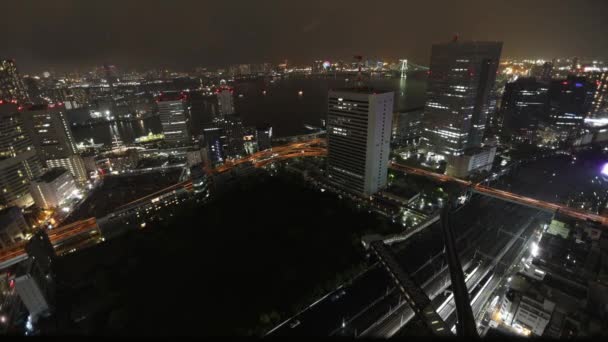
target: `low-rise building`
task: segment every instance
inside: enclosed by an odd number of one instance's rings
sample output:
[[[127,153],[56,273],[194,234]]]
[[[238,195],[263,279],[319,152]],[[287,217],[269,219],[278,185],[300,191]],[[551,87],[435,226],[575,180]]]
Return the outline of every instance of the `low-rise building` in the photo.
[[[490,147],[474,148],[466,150],[464,154],[457,156],[448,155],[447,162],[446,174],[456,177],[466,177],[475,172],[490,171],[492,167],[496,153],[496,149],[495,145]]]
[[[186,151],[187,164],[190,167],[201,164],[203,161],[203,155],[206,151],[201,150],[203,149],[195,148],[191,148]]]
[[[64,168],[70,172],[75,180],[81,184],[83,184],[87,181],[88,177],[83,159],[79,155],[75,154],[65,158],[53,159],[46,160],[46,163],[49,168]]]
[[[20,208],[16,207],[9,207],[0,211],[0,247],[5,248],[21,241],[25,239],[25,235],[28,227]]]
[[[48,171],[40,177],[33,180],[30,186],[32,196],[36,204],[40,208],[45,209],[56,208],[73,196],[78,190],[73,177],[66,169],[60,168],[55,168]]]
[[[395,113],[392,124],[391,144],[394,146],[400,147],[412,145],[416,145],[418,142],[422,133],[422,120],[424,112],[424,108],[415,108],[406,111]]]
[[[503,298],[500,309],[501,316],[504,323],[516,329],[520,329],[524,332],[528,331],[537,336],[541,336],[550,320],[555,307],[555,303],[544,298],[533,298],[533,297],[512,289],[511,288]]]

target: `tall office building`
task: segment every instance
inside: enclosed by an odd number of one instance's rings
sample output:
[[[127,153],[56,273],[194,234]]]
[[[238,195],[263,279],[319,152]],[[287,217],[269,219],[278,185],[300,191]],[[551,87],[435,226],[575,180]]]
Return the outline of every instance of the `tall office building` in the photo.
[[[25,249],[29,258],[18,267],[14,280],[16,290],[34,320],[40,315],[47,315],[53,308],[55,297],[54,265],[56,256],[54,249],[45,231],[39,229],[26,244]]]
[[[165,92],[156,98],[159,111],[160,120],[162,125],[165,141],[170,144],[184,144],[190,142],[190,138],[189,121],[186,115],[183,101],[184,97],[178,92]]]
[[[533,78],[520,78],[513,82],[509,83],[505,86],[505,90],[501,104],[502,128],[502,132],[505,138],[514,141],[525,141],[534,142],[540,124],[546,119],[549,108],[548,87],[547,83],[542,83]]]
[[[5,103],[0,101],[0,207],[13,205],[21,207],[31,205],[33,201],[29,191],[29,184],[31,180],[37,177],[41,174],[42,168],[35,149],[29,136],[23,127],[22,116],[17,105],[12,103]]]
[[[45,230],[37,230],[27,243],[25,249],[29,257],[35,261],[35,266],[44,274],[53,274],[53,268],[56,258],[56,254],[53,246]]]
[[[6,59],[0,59],[0,100],[11,100],[15,99],[21,103],[29,102],[29,97],[26,91],[26,89],[20,77],[14,60]]]
[[[218,102],[218,113],[220,117],[222,116],[231,115],[235,113],[234,104],[234,100],[233,95],[234,89],[226,86],[224,81],[222,86],[216,91]]]
[[[36,104],[37,103],[43,103],[42,97],[43,93],[41,88],[40,81],[38,77],[25,76],[23,79],[23,83],[31,101]]]
[[[34,105],[24,110],[21,114],[25,128],[31,139],[42,160],[63,158],[77,153],[77,149],[65,111],[61,105],[51,104],[49,105],[46,104],[42,105]]]
[[[596,72],[590,74],[588,77],[589,80],[595,83],[596,88],[592,103],[587,116],[592,118],[599,117],[604,117],[608,116],[608,70],[600,73]]]
[[[530,74],[530,76],[534,77],[538,80],[544,82],[550,82],[552,77],[553,67],[553,63],[549,62],[545,62],[544,64],[540,65],[536,65],[532,67]]]
[[[241,118],[235,115],[228,115],[221,118],[214,119],[214,125],[222,129],[222,143],[224,156],[228,158],[239,158],[245,154],[244,142],[245,130]]]
[[[550,109],[549,121],[553,128],[561,132],[562,138],[574,136],[577,130],[583,126],[584,120],[591,107],[595,91],[595,84],[589,81],[584,77],[573,76],[571,75],[566,79],[556,80],[552,81],[549,89]]]
[[[464,42],[455,39],[451,42],[432,45],[432,49],[427,92],[427,101],[425,107],[422,141],[427,151],[432,152],[445,156],[451,155],[456,156],[464,154],[466,148],[480,146],[485,128],[489,96],[494,84],[502,47],[502,42],[478,42],[474,41]]]
[[[7,248],[25,239],[25,235],[28,231],[28,227],[21,209],[17,207],[11,207],[0,210],[0,248]]]
[[[391,126],[393,110],[394,93],[377,91],[370,89],[347,89],[345,90],[330,90],[328,96],[327,133],[328,144],[327,173],[329,181],[348,191],[362,195],[371,195],[387,185],[387,170],[391,136]]]
[[[265,150],[271,148],[272,128],[270,125],[262,125],[257,127],[256,128],[256,139],[258,147],[258,150]]]
[[[203,154],[203,162],[206,167],[212,168],[223,164],[225,159],[224,146],[223,142],[225,138],[225,136],[222,128],[210,124],[203,128],[203,132],[200,138],[199,144],[204,151]]]
[[[423,114],[423,108],[414,108],[406,111],[395,113],[392,126],[392,145],[402,147],[417,144],[420,138]]]
[[[52,306],[51,301],[52,291],[50,286],[44,275],[36,268],[33,260],[27,259],[17,267],[16,273],[12,279],[15,285],[15,289],[26,309],[34,322],[41,316],[47,316],[52,310]]]
[[[31,139],[40,159],[48,168],[58,167],[62,167],[70,171],[75,180],[80,183],[86,182],[87,178],[87,173],[82,159],[79,155],[66,114],[65,109],[62,104],[42,104],[30,106],[25,110],[21,114],[25,130]]]

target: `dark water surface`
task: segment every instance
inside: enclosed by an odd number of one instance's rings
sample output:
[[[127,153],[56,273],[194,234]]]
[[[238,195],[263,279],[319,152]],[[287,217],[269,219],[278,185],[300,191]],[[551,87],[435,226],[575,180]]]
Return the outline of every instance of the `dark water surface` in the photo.
[[[253,125],[267,123],[272,125],[274,135],[279,137],[308,133],[305,124],[317,127],[321,126],[321,119],[326,116],[327,96],[328,90],[338,88],[353,86],[353,78],[348,80],[342,77],[334,78],[302,77],[272,81],[268,79],[242,82],[235,84],[235,107],[237,112],[242,118],[245,125]],[[124,143],[132,143],[136,137],[144,135],[149,132],[160,133],[162,128],[158,118],[154,117],[148,119],[131,122],[124,122],[72,128],[76,141],[93,138],[96,143],[110,144],[114,135],[119,136]],[[422,106],[425,100],[426,82],[425,77],[411,77],[407,79],[393,78],[373,78],[368,81],[369,86],[382,90],[390,90],[395,92],[395,110],[404,110]],[[193,134],[199,134],[202,122],[201,118],[193,117]],[[205,106],[206,111],[213,110],[214,104]],[[298,95],[301,90],[303,95]]]

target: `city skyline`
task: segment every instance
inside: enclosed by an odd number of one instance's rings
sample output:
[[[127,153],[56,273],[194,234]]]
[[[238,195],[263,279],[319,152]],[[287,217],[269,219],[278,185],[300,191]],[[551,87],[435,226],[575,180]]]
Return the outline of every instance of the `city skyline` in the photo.
[[[0,28],[9,39],[5,40],[2,57],[16,59],[22,74],[39,73],[46,70],[69,71],[110,63],[127,70],[136,67],[183,68],[192,69],[197,66],[215,67],[247,62],[279,62],[287,59],[290,63],[301,64],[320,58],[348,57],[357,54],[372,58],[408,58],[420,64],[428,64],[430,45],[447,41],[456,33],[464,40],[504,41],[503,56],[516,57],[528,55],[552,57],[563,56],[600,57],[608,54],[608,43],[601,37],[608,25],[602,18],[608,4],[590,1],[578,2],[574,5],[539,0],[531,4],[523,1],[499,1],[490,5],[480,1],[453,4],[431,1],[420,3],[383,2],[378,6],[370,6],[363,2],[356,4],[338,1],[326,2],[287,3],[270,1],[233,4],[229,3],[181,1],[177,4],[133,1],[126,4],[111,1],[101,4],[64,0],[47,4],[25,1],[9,5],[6,13],[16,13],[3,19]],[[169,25],[174,21],[164,13],[176,13],[175,25]],[[157,21],[162,18],[167,25],[159,25]],[[548,17],[540,26],[537,20]],[[22,25],[26,17],[30,25]]]
[[[241,2],[164,1],[92,2],[62,0],[25,2],[4,7],[0,28],[7,38],[0,57],[0,336],[100,335],[139,336],[314,336],[387,338],[413,336],[576,338],[608,334],[608,66],[605,15],[608,6],[597,2],[442,1],[415,2],[342,0],[315,3],[268,0]]]

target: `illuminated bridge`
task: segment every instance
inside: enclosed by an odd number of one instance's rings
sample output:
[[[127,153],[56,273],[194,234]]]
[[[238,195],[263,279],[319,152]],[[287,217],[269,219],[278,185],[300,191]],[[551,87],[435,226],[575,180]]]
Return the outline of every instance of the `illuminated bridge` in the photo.
[[[381,241],[374,241],[370,243],[370,248],[378,258],[379,260],[389,273],[391,277],[405,297],[408,303],[415,313],[417,317],[423,321],[425,325],[433,335],[442,336],[452,336],[451,331],[447,327],[444,321],[434,309],[428,296],[400,266],[387,246]]]
[[[426,177],[441,182],[455,183],[476,193],[500,199],[553,213],[557,212],[577,219],[596,222],[608,227],[608,218],[603,216],[579,210],[563,205],[547,202],[478,184],[446,175],[391,162],[389,167],[394,170]],[[321,157],[326,156],[325,139],[317,138],[311,140],[292,143],[256,153],[240,159],[228,161],[223,165],[211,170],[205,170],[209,174],[218,174],[229,171],[236,166],[245,163],[250,163],[255,167],[262,167],[272,162],[300,157]],[[94,217],[54,229],[49,233],[51,240],[55,243],[87,231],[98,228]],[[192,186],[191,181],[184,181],[171,186],[128,203],[118,208],[119,211],[136,207],[144,203],[148,203],[165,194],[190,190]],[[7,262],[18,257],[23,257],[23,244],[19,244],[0,251],[0,269]]]
[[[470,189],[472,192],[518,204],[552,213],[559,213],[579,220],[595,222],[608,227],[608,217],[583,211],[564,205],[544,201],[512,193],[507,191],[495,189],[490,187],[446,175],[391,162],[390,165],[391,169],[425,177],[441,182],[448,182],[460,185],[465,188]]]

